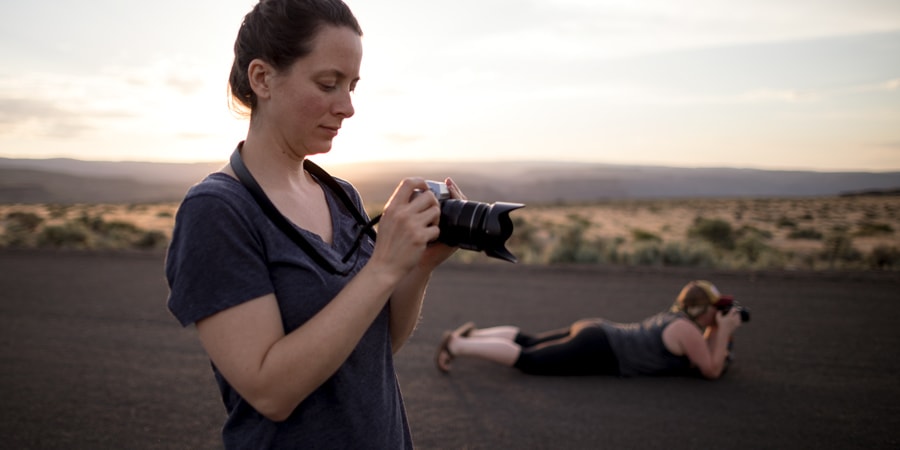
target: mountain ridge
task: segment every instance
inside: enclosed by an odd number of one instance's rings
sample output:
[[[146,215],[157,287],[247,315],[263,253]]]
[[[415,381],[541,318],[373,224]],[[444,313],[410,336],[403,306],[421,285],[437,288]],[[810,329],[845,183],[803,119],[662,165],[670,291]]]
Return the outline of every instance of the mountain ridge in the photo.
[[[866,172],[862,171],[830,172],[744,168],[687,168],[660,166],[557,161],[474,162],[470,161],[403,161],[399,162],[375,162],[322,165],[335,176],[351,181],[369,204],[380,204],[387,200],[400,179],[410,175],[439,180],[449,176],[460,185],[470,199],[481,201],[505,201],[527,203],[584,202],[619,199],[731,197],[788,197],[833,196],[854,192],[892,191],[900,188],[900,172]],[[127,203],[180,201],[189,187],[220,168],[224,163],[186,163],[90,161],[64,158],[42,159],[0,158],[0,203]]]

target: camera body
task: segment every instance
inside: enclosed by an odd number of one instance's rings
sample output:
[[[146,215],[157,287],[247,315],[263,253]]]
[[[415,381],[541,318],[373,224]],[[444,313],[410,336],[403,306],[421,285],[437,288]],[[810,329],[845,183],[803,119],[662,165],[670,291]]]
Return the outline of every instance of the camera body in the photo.
[[[736,308],[740,315],[742,322],[748,322],[750,319],[750,311],[735,300],[727,299],[722,299],[716,304],[716,308],[724,314],[728,313],[732,308]]]
[[[475,251],[482,251],[488,256],[512,262],[517,262],[516,257],[505,248],[505,242],[512,235],[513,225],[509,212],[526,206],[519,203],[496,202],[492,204],[451,198],[449,189],[445,183],[426,179],[429,190],[439,201],[441,210],[439,227],[440,234],[437,240],[445,244]]]
[[[439,201],[450,199],[451,197],[448,186],[445,183],[432,180],[425,180],[429,190]]]

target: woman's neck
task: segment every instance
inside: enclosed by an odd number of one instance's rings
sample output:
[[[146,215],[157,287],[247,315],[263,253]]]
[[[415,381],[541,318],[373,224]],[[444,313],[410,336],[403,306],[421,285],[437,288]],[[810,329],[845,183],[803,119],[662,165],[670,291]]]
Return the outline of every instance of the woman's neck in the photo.
[[[270,139],[263,139],[255,138],[251,133],[243,143],[241,153],[243,161],[259,184],[268,190],[286,190],[296,192],[302,192],[318,188],[316,181],[303,168],[305,156],[294,151],[285,143]]]

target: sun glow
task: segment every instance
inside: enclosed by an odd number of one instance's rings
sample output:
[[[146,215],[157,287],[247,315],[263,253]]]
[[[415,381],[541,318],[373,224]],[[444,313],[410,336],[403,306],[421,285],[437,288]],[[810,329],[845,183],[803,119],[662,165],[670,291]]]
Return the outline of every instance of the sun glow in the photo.
[[[810,16],[807,3],[687,0],[676,7],[659,0],[642,2],[570,0],[525,3],[511,10],[500,2],[485,1],[473,17],[470,4],[348,0],[364,29],[362,76],[354,101],[356,116],[346,121],[329,153],[315,157],[333,163],[381,160],[564,160],[688,166],[724,166],[837,170],[900,170],[900,92],[897,75],[900,71],[900,3],[872,0],[816,2],[816,16]],[[248,124],[228,111],[226,83],[236,29],[254,1],[122,3],[115,7],[89,0],[78,4],[49,0],[54,17],[34,9],[49,2],[4,2],[0,8],[7,25],[0,39],[0,156],[19,158],[65,157],[107,160],[196,161],[223,160],[246,133]]]

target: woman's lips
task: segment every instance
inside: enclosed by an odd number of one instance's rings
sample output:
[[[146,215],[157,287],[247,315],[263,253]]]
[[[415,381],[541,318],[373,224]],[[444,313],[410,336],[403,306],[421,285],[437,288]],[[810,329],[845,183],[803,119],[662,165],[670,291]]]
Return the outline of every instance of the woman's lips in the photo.
[[[322,126],[321,128],[328,134],[332,137],[332,138],[337,136],[338,132],[338,131],[340,127],[336,127]]]

